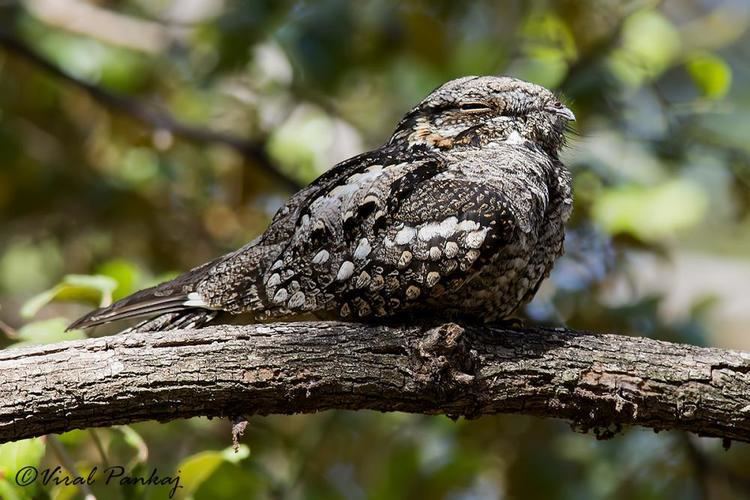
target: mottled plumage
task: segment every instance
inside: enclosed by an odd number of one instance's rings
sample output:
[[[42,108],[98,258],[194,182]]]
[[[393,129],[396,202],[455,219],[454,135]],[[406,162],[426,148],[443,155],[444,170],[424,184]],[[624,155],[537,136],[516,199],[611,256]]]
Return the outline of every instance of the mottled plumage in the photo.
[[[256,321],[297,316],[308,313],[365,321],[415,310],[440,316],[469,315],[489,321],[507,318],[531,299],[563,250],[564,226],[572,206],[569,174],[558,158],[566,123],[575,117],[551,92],[539,86],[507,77],[466,77],[448,82],[433,92],[403,118],[386,145],[340,163],[291,198],[260,237],[236,251],[190,271],[169,282],[144,290],[78,320],[72,327],[86,327],[125,318],[152,315],[140,328],[155,330],[204,325],[220,313],[243,314]]]

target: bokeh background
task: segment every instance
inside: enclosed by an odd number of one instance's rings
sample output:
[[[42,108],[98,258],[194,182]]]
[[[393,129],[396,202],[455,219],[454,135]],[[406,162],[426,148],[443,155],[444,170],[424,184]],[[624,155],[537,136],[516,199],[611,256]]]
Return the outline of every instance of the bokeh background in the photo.
[[[238,247],[260,233],[287,197],[338,161],[384,142],[401,115],[433,88],[452,78],[469,74],[511,74],[561,91],[579,118],[563,157],[574,172],[576,200],[565,256],[526,313],[531,320],[702,345],[750,349],[750,4],[746,0],[550,1],[245,0],[1,0],[0,17],[0,345],[7,347],[111,333],[113,329],[63,333],[64,326],[78,315]],[[565,423],[519,416],[484,417],[474,421],[372,412],[329,412],[305,416],[252,417],[239,454],[230,453],[230,423],[199,419],[85,431],[0,446],[0,498],[83,498],[81,489],[59,486],[18,488],[11,479],[19,465],[71,463],[82,474],[105,463],[181,476],[180,498],[234,498],[657,499],[750,498],[750,446],[736,443],[726,452],[719,441],[633,429],[607,442],[573,432]],[[167,489],[93,486],[98,498],[167,498]]]

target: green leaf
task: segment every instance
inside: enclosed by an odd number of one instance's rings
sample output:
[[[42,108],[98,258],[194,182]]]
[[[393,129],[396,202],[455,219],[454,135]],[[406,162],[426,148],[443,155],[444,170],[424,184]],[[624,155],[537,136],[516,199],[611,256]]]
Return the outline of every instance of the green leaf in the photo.
[[[568,70],[569,62],[576,59],[577,51],[574,36],[565,21],[555,14],[550,12],[532,14],[525,22],[522,29],[524,43],[522,49],[525,57],[515,61],[507,71],[511,74],[550,87],[557,86],[565,76]]]
[[[77,275],[71,274],[64,277],[62,283],[62,288],[55,298],[58,300],[80,300],[92,297],[98,298],[98,305],[103,306],[112,302],[112,292],[117,286],[117,282],[113,279],[107,276],[97,275]]]
[[[556,54],[559,53],[559,57],[568,60],[574,60],[577,55],[577,50],[574,36],[566,22],[553,12],[545,12],[532,15],[526,20],[522,28],[524,39],[527,45],[526,49],[533,53],[545,49]]]
[[[233,447],[229,447],[222,451],[222,455],[225,461],[235,464],[246,458],[250,456],[250,448],[244,444],[240,444],[236,452]]]
[[[64,318],[59,317],[46,320],[38,321],[27,324],[18,330],[18,336],[19,342],[12,344],[12,348],[32,345],[52,343],[67,340],[73,340],[86,338],[85,334],[80,330],[65,331],[69,321]]]
[[[132,448],[137,451],[137,455],[135,459],[136,463],[144,463],[148,458],[148,447],[141,435],[130,426],[117,426],[116,428],[122,433],[125,443]]]
[[[19,500],[23,499],[30,498],[28,495],[24,494],[26,492],[18,491],[20,488],[10,481],[6,479],[0,479],[0,498],[7,500]]]
[[[177,473],[182,479],[181,484],[185,487],[177,494],[181,497],[188,498],[192,496],[197,490],[218,468],[222,463],[227,462],[236,464],[250,455],[250,449],[245,445],[240,445],[237,454],[231,446],[221,451],[207,451],[198,453],[188,457],[177,466]]]
[[[0,290],[9,291],[13,293],[34,291],[51,285],[50,276],[58,276],[64,266],[64,262],[61,250],[57,242],[50,240],[45,240],[38,242],[33,242],[22,239],[14,241],[3,241],[2,255],[0,253]],[[4,179],[0,182],[7,183],[8,179]],[[2,187],[7,188],[7,184]]]
[[[56,500],[74,500],[80,497],[81,492],[78,486],[70,484],[68,485],[64,484],[60,484],[52,488],[50,492],[50,497]],[[80,474],[85,477],[88,473],[88,470],[79,470]]]
[[[36,315],[42,308],[53,300],[59,291],[60,285],[56,285],[56,286],[38,294],[27,300],[20,309],[21,316],[25,318],[30,318]]]
[[[706,195],[701,188],[689,181],[676,180],[652,187],[639,186],[633,185],[604,191],[592,208],[594,218],[612,233],[629,233],[647,241],[658,239],[670,235],[676,231],[693,226],[701,220],[706,210],[708,202]]]
[[[224,457],[220,451],[204,451],[188,457],[177,466],[177,473],[181,478],[181,482],[183,489],[177,494],[181,497],[188,497],[192,496],[202,483],[208,479],[224,461]]]
[[[298,107],[292,115],[281,126],[277,128],[269,138],[268,149],[270,155],[289,171],[296,169],[294,175],[300,178],[311,178],[327,168],[326,151],[331,147],[331,143],[337,122],[320,109],[310,105],[303,105]]]
[[[621,47],[613,52],[610,62],[610,67],[617,77],[627,84],[638,86],[645,80],[657,77],[673,63],[679,54],[681,43],[679,33],[669,19],[656,10],[644,9],[634,13],[627,18],[623,26]]]
[[[23,317],[30,318],[36,315],[39,310],[54,300],[64,300],[94,302],[101,307],[112,302],[112,291],[118,286],[117,282],[110,277],[99,275],[66,275],[61,283],[29,299],[22,307],[20,312]]]
[[[38,469],[46,447],[42,437],[7,443],[0,445],[0,481],[0,498],[10,500],[31,498],[36,488],[33,486],[36,482],[28,486],[19,486],[15,481],[16,474],[24,467],[33,467]]]
[[[44,454],[46,446],[42,438],[32,438],[30,439],[7,443],[0,445],[0,475],[6,477],[10,477],[15,475],[21,467],[28,466],[38,466]]]
[[[79,446],[85,443],[88,443],[91,438],[91,436],[88,431],[79,429],[75,429],[64,433],[57,436],[61,444],[67,447],[74,447]]]
[[[147,148],[140,147],[138,148],[129,148],[123,155],[121,159],[121,163],[116,171],[117,175],[121,180],[130,185],[135,185],[152,183],[159,170],[159,159],[157,154],[153,151]]]
[[[141,280],[141,273],[136,265],[123,259],[113,259],[102,264],[97,270],[97,274],[110,277],[117,282],[117,286],[112,294],[114,301],[133,293]]]
[[[37,25],[27,25],[29,39],[33,41],[36,48],[55,61],[55,63],[82,79],[100,84],[108,88],[122,92],[134,91],[141,86],[149,74],[147,60],[142,55],[126,49],[110,45],[88,37],[81,37],[56,30],[45,30]]]
[[[691,58],[687,63],[687,69],[691,77],[704,96],[711,99],[716,99],[724,97],[730,89],[732,80],[732,71],[730,67],[724,60],[717,56],[709,53],[698,53]]]

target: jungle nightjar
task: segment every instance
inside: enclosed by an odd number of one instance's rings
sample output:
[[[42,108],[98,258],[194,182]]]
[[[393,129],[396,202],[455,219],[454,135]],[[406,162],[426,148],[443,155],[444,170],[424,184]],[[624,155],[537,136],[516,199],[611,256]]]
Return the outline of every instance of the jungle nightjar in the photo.
[[[575,116],[550,90],[511,77],[473,76],[452,80],[439,87],[405,115],[385,145],[339,163],[296,194],[276,214],[264,233],[243,247],[185,273],[175,279],[141,291],[78,319],[70,328],[88,327],[126,318],[150,316],[137,327],[141,331],[198,327],[222,316],[244,315],[249,322],[313,315],[365,322],[411,312],[443,317],[472,315],[484,321],[503,320],[530,300],[563,251],[564,227],[572,208],[571,177],[557,155],[563,145],[566,126]]]

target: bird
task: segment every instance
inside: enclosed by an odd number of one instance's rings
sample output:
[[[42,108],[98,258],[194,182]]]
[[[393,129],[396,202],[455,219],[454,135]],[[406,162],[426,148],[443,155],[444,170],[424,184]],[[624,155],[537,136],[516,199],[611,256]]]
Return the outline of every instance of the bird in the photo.
[[[197,328],[232,317],[255,322],[311,317],[366,322],[415,315],[474,318],[486,323],[508,320],[533,297],[563,251],[565,224],[572,213],[572,176],[559,157],[574,114],[554,93],[539,85],[507,76],[466,76],[443,83],[403,116],[384,145],[340,162],[287,200],[262,234],[244,246],[168,281],[135,293],[77,319],[68,329],[86,328],[123,319],[147,317],[136,326],[139,332]]]

